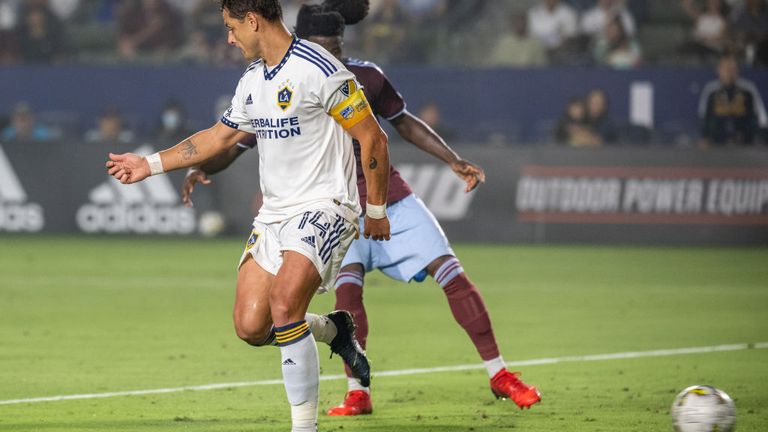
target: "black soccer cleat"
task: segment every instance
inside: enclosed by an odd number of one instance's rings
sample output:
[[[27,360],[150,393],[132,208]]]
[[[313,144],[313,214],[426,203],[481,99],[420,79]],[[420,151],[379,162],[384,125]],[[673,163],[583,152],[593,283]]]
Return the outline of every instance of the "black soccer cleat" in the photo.
[[[362,386],[369,387],[370,383],[370,366],[364,351],[354,336],[356,326],[353,321],[352,315],[347,311],[341,310],[337,310],[326,315],[335,325],[337,329],[337,336],[331,341],[330,346],[332,352],[331,357],[334,353],[338,354],[350,369],[355,377],[360,380]]]

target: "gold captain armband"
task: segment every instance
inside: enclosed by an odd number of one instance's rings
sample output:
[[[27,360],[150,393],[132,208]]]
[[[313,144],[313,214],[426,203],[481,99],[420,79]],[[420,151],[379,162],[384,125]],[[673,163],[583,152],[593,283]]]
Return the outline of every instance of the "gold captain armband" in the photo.
[[[338,123],[342,125],[346,131],[367,117],[374,115],[362,89],[358,89],[342,102],[335,106],[330,113]]]

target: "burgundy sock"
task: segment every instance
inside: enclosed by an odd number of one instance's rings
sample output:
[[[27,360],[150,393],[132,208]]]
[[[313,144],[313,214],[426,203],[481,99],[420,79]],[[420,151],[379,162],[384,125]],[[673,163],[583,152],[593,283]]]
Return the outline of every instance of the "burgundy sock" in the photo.
[[[347,271],[339,273],[336,283],[336,301],[335,308],[338,310],[347,310],[352,314],[356,326],[355,337],[363,348],[365,349],[368,332],[368,324],[367,317],[363,301],[363,278],[360,273]],[[348,377],[353,377],[351,370],[345,364],[345,370]]]
[[[481,358],[486,361],[499,357],[500,353],[496,342],[488,312],[480,294],[472,282],[468,279],[456,257],[445,262],[435,273],[435,279],[444,290],[454,317],[459,324],[463,327],[475,346]]]

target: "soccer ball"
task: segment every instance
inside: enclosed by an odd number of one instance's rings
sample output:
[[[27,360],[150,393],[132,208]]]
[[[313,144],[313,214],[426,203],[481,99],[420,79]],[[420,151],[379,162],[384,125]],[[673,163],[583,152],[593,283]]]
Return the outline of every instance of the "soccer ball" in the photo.
[[[226,225],[223,215],[221,213],[214,211],[209,211],[202,214],[199,220],[198,229],[201,234],[206,237],[212,237],[217,235],[225,229]]]
[[[704,385],[690,386],[678,394],[673,403],[671,413],[674,429],[678,432],[730,432],[734,430],[736,416],[734,403],[726,393],[714,387]]]

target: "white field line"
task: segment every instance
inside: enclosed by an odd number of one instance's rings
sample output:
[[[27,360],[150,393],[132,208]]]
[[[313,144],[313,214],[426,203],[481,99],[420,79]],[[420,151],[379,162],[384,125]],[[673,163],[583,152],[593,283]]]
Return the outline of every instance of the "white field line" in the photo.
[[[661,357],[682,355],[747,350],[748,349],[768,349],[768,342],[761,342],[752,344],[745,343],[713,346],[628,352],[546,358],[507,362],[506,364],[511,367],[544,365],[571,362],[584,362],[629,359],[649,357]],[[198,391],[282,384],[282,378],[273,380],[221,383],[194,386],[141,390],[86,394],[65,395],[22,399],[0,400],[0,405],[6,405],[73,400],[106,398],[128,396],[174,393],[186,391]],[[426,368],[422,368],[384,371],[375,373],[375,377],[410,375],[483,369],[483,364],[473,364]],[[346,375],[324,375],[319,378],[323,381],[345,379]]]

